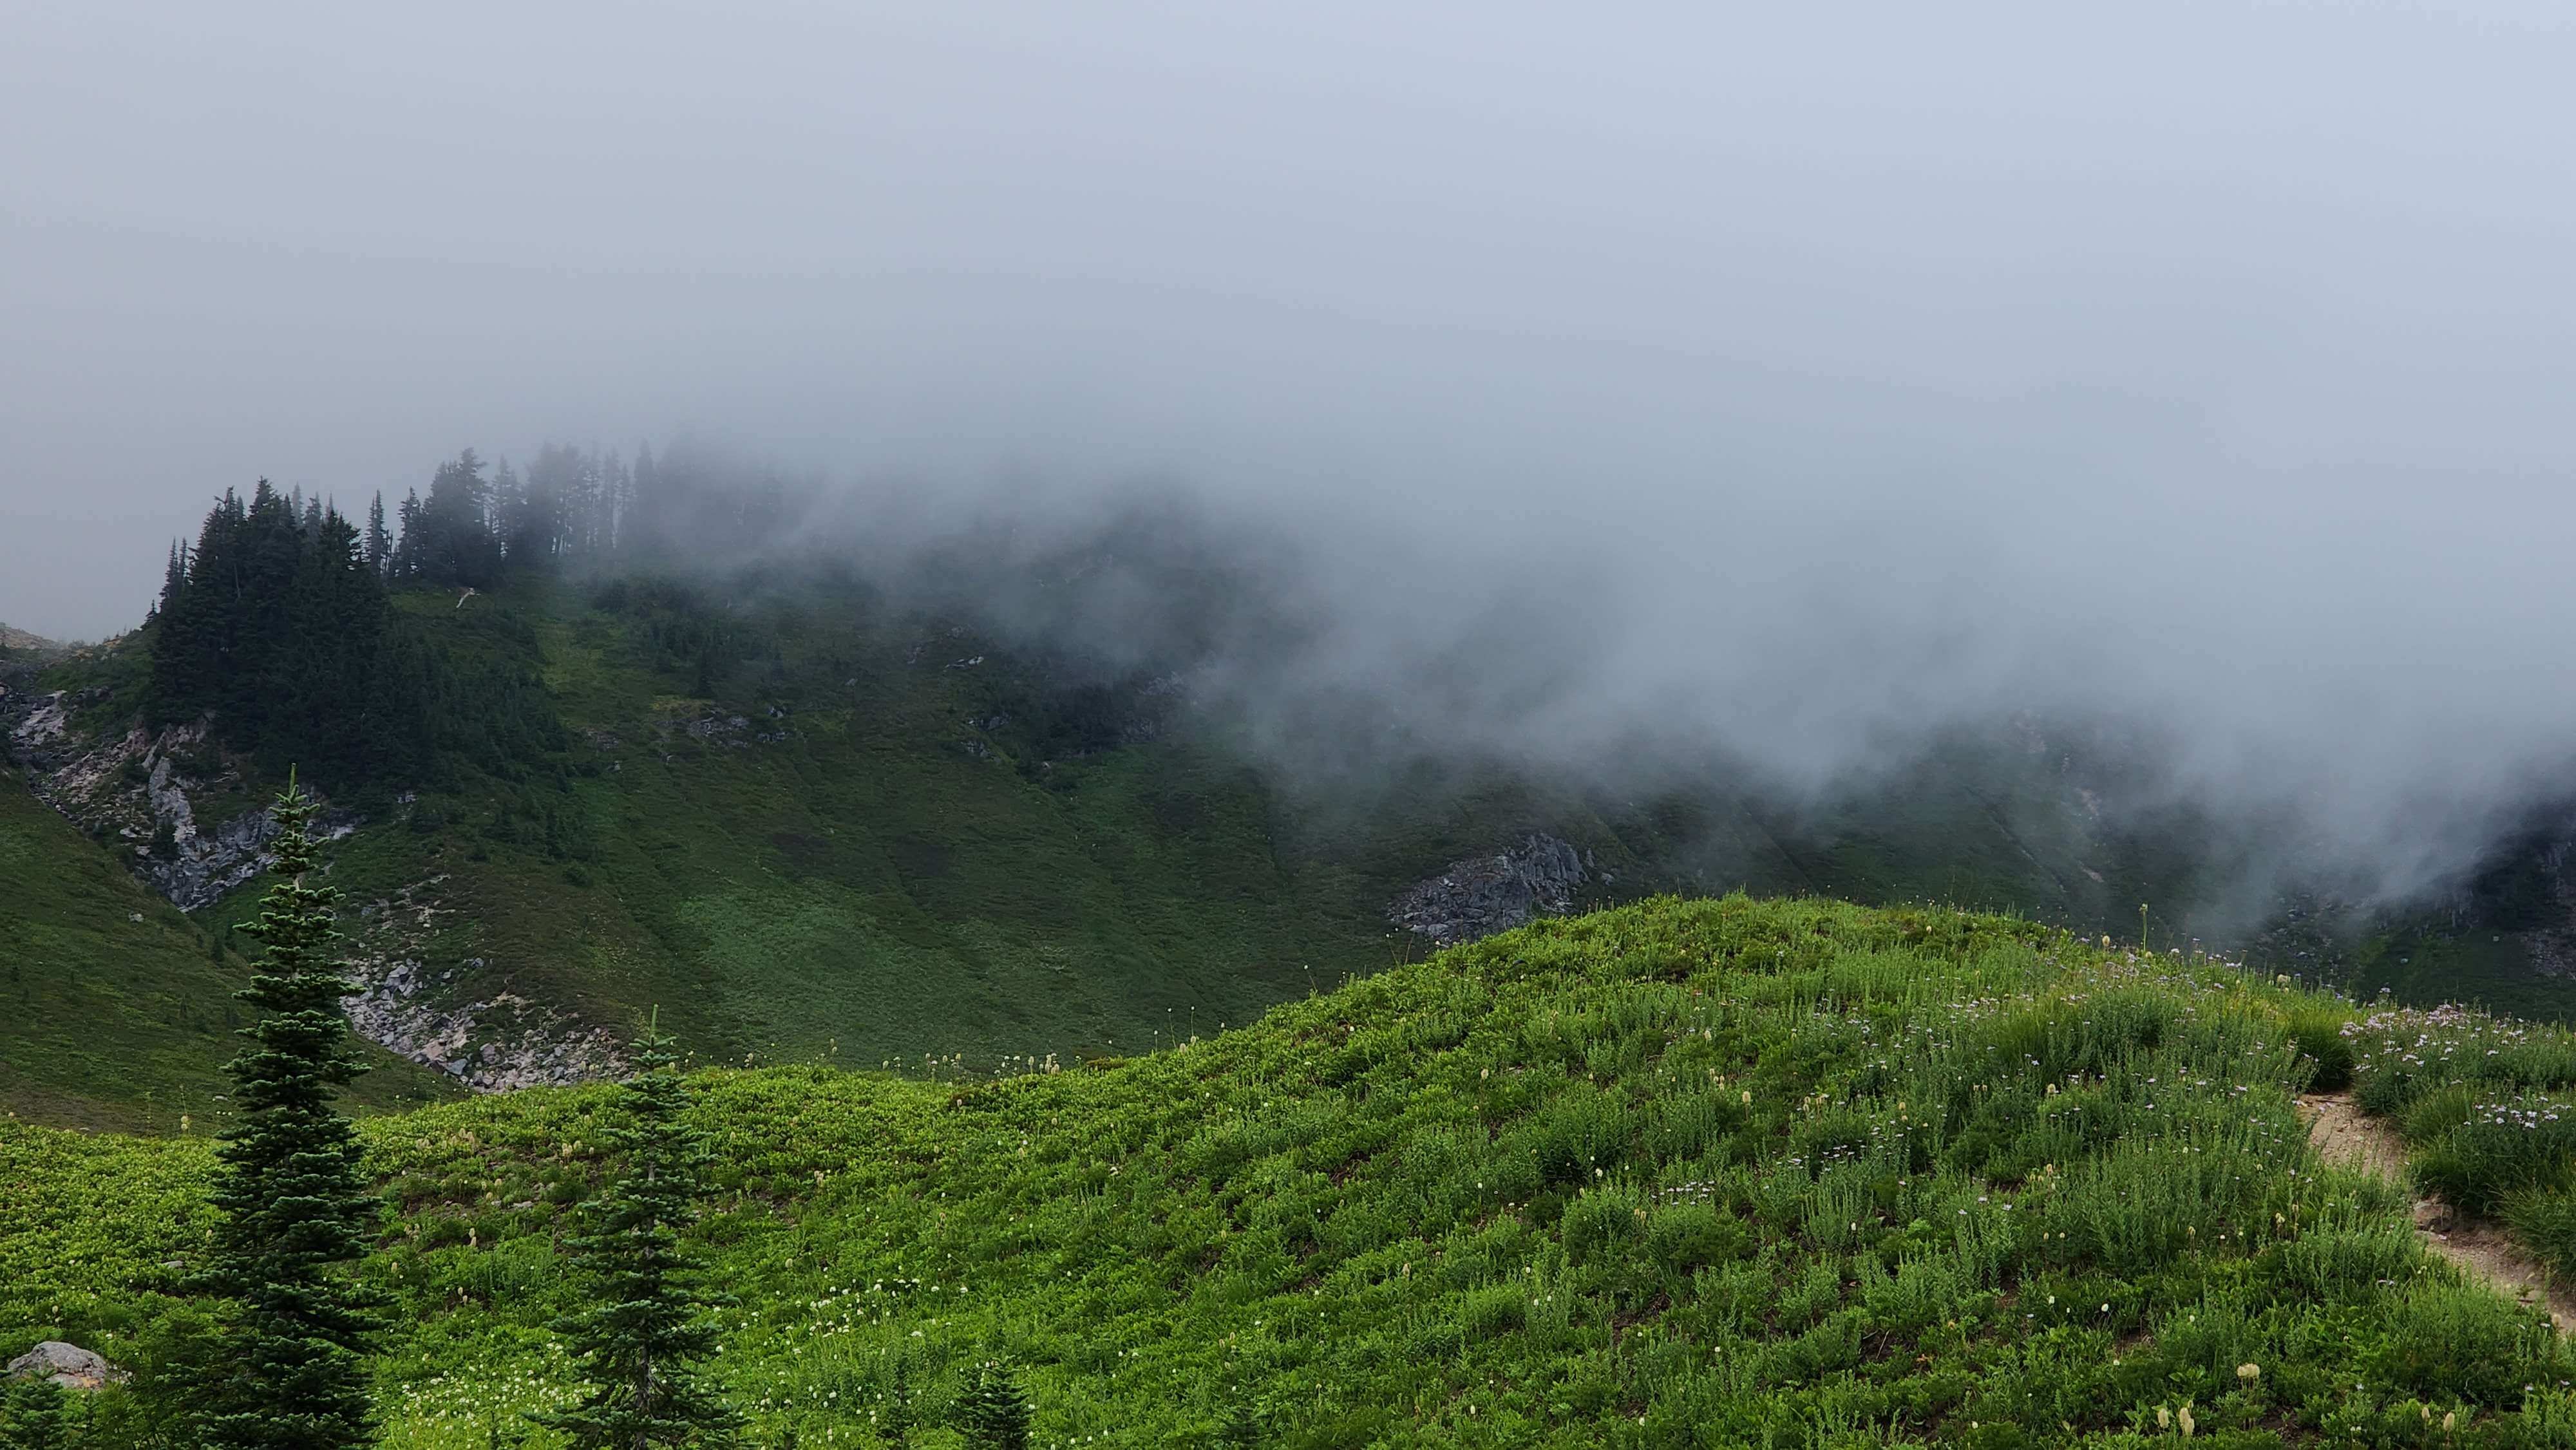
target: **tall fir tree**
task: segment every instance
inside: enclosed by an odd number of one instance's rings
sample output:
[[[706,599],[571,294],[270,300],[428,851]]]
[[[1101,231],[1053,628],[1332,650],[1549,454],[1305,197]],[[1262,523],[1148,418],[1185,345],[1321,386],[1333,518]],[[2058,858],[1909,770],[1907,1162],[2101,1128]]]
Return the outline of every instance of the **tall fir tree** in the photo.
[[[958,1406],[958,1419],[970,1450],[1028,1450],[1032,1407],[1027,1396],[1007,1367],[988,1362],[980,1367]]]
[[[380,581],[389,576],[393,542],[387,529],[383,495],[379,489],[371,500],[364,539],[364,556],[367,567]]]
[[[416,489],[410,489],[397,509],[399,536],[388,559],[385,573],[388,580],[419,578],[421,573],[421,519],[423,504]]]
[[[167,613],[176,603],[185,586],[187,566],[185,546],[174,538],[166,562],[164,585],[152,615],[156,619]]]
[[[335,1450],[371,1443],[366,1357],[375,1327],[370,1298],[350,1271],[363,1252],[363,1234],[378,1206],[361,1177],[360,1150],[350,1124],[334,1107],[333,1095],[363,1070],[351,1050],[339,1000],[351,989],[333,961],[335,889],[309,883],[319,855],[309,830],[317,805],[292,780],[276,807],[276,878],[250,931],[267,947],[249,987],[236,995],[264,1014],[243,1033],[253,1046],[229,1065],[239,1122],[223,1134],[212,1200],[219,1213],[205,1285],[231,1302],[221,1352],[209,1364],[199,1444],[226,1450]]]
[[[655,1446],[711,1446],[733,1443],[739,1423],[702,1367],[717,1347],[710,1312],[732,1301],[708,1289],[680,1238],[705,1194],[708,1153],[701,1134],[687,1119],[690,1093],[678,1069],[673,1040],[658,1031],[658,1017],[635,1047],[636,1073],[621,1089],[603,1139],[618,1161],[602,1191],[581,1207],[582,1229],[567,1245],[590,1284],[589,1306],[559,1323],[589,1390],[574,1407],[540,1418],[584,1450],[646,1450]]]

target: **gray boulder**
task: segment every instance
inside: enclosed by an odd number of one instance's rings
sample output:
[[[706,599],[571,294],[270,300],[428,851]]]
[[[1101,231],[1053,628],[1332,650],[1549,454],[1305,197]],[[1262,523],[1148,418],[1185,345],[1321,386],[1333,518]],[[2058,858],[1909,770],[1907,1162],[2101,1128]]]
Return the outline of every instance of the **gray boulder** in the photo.
[[[6,1373],[10,1379],[41,1378],[71,1389],[96,1390],[111,1382],[125,1379],[125,1374],[96,1352],[66,1342],[45,1340],[28,1352],[8,1362]]]

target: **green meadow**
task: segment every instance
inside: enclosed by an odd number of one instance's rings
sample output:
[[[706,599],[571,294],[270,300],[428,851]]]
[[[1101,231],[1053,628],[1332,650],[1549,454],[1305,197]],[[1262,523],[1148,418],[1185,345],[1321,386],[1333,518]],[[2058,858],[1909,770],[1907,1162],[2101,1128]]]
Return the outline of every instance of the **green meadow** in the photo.
[[[1043,1445],[1518,1446],[2561,1446],[2576,1442],[2576,1361],[2544,1320],[2430,1257],[2411,1226],[2409,1188],[2320,1163],[2292,1095],[2342,1081],[2418,1145],[2417,1174],[2555,1245],[2575,1146],[2554,1117],[2576,1076],[2576,1049],[2558,1032],[2448,1013],[2444,1052],[2414,1048],[2416,1026],[2201,958],[2110,947],[2006,917],[1736,898],[1656,901],[1524,929],[1277,1006],[1254,1022],[1132,1055],[1003,1074],[852,1071],[826,1063],[704,1070],[693,1079],[720,1189],[691,1238],[729,1294],[718,1367],[756,1445],[876,1445],[902,1386],[921,1447],[959,1444],[947,1412],[974,1363],[1019,1365]],[[372,1117],[361,1125],[385,1205],[366,1273],[397,1325],[375,1369],[388,1447],[549,1445],[522,1417],[572,1392],[550,1321],[572,1303],[558,1236],[602,1171],[593,1136],[607,1089],[537,1090]],[[0,1154],[0,1351],[52,1336],[95,1346],[137,1374],[91,1406],[99,1445],[181,1443],[187,1406],[155,1391],[196,1347],[206,1311],[179,1290],[206,1230],[207,1143],[9,1126]]]

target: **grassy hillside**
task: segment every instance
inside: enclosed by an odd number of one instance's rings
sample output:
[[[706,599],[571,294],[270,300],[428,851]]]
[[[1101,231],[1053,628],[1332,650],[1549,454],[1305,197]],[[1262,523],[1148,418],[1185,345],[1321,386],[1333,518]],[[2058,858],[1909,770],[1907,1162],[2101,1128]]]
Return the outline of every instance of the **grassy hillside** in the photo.
[[[203,930],[136,881],[111,854],[28,794],[21,780],[0,768],[0,1108],[25,1120],[132,1131],[208,1130],[226,1087],[222,1067],[239,1046],[229,1029],[241,1020],[230,994],[247,980],[244,960],[228,952],[219,963]],[[432,1101],[456,1092],[445,1078],[377,1052],[352,1101],[361,1110]]]
[[[1542,826],[1578,835],[1608,870],[1639,880],[1638,860],[1587,802],[1505,781],[1448,777],[1362,811],[1335,813],[1293,801],[1130,679],[1090,682],[1062,662],[1015,657],[967,630],[824,585],[741,608],[680,587],[646,583],[601,591],[543,582],[468,600],[422,591],[397,602],[460,669],[538,680],[564,748],[497,762],[468,760],[431,781],[324,782],[365,824],[329,852],[359,955],[423,962],[421,1006],[462,1013],[499,1000],[531,1003],[538,1032],[626,1025],[657,1004],[702,1059],[770,1061],[1076,1060],[1201,1034],[1422,949],[1392,938],[1383,909],[1400,888],[1449,860]],[[123,736],[146,689],[142,643],[58,663],[40,682],[82,700],[75,729],[96,742]],[[27,1065],[66,1104],[49,1121],[88,1122],[92,1104],[146,1107],[133,1084],[57,1055]],[[231,757],[232,773],[195,792],[201,827],[254,808],[277,784],[255,762]],[[98,959],[119,916],[57,954],[76,975],[160,982],[159,957],[115,967]],[[484,1010],[466,1030],[468,1055],[525,1029],[528,1016]],[[219,937],[256,910],[253,890],[201,915]],[[96,904],[62,898],[45,909],[68,920],[94,917]],[[174,978],[153,988],[195,1001],[205,985]]]
[[[746,605],[651,581],[596,589],[541,582],[464,601],[432,591],[397,596],[403,610],[461,667],[537,679],[565,747],[491,768],[468,762],[431,781],[324,783],[367,821],[330,854],[362,951],[423,961],[427,1004],[447,1009],[516,998],[619,1031],[656,1004],[703,1058],[865,1063],[963,1055],[973,1063],[1124,1052],[1246,1020],[1268,1005],[1423,950],[1392,935],[1383,911],[1399,889],[1451,860],[1544,827],[1574,836],[1613,874],[1642,882],[1638,822],[1613,822],[1583,798],[1472,772],[1423,779],[1348,811],[1290,797],[1132,676],[1092,679],[1075,663],[1015,655],[958,624],[887,608],[862,589],[819,584]],[[43,682],[89,701],[74,718],[94,740],[122,734],[142,699],[140,648],[58,665]],[[246,777],[199,795],[200,823],[253,807],[274,784],[239,759]],[[204,914],[218,933],[250,915],[255,892]],[[487,1013],[471,1036],[506,1042],[518,1019]],[[395,900],[423,910],[360,915]]]
[[[8,943],[0,995],[0,1098],[12,1113],[135,1130],[172,1127],[179,1111],[202,1110],[219,1086],[231,980],[212,960],[198,930],[61,817],[31,797],[15,777],[0,771],[0,940]],[[80,1099],[59,1099],[53,1086],[74,1080],[90,1086]]]
[[[1383,905],[1396,886],[1342,860],[1285,849],[1275,800],[1250,773],[1200,742],[1177,738],[1090,749],[1043,734],[1052,688],[1034,669],[950,628],[840,600],[837,607],[780,608],[729,621],[741,659],[718,681],[689,659],[656,661],[653,614],[594,608],[571,594],[496,602],[533,631],[532,658],[574,740],[555,774],[429,793],[340,854],[352,891],[384,893],[437,875],[450,926],[422,945],[434,962],[481,961],[480,981],[617,1024],[657,1002],[702,1053],[739,1059],[832,1057],[872,1065],[894,1056],[965,1053],[987,1067],[1001,1056],[1119,1052],[1251,1017],[1264,1005],[1387,959]],[[410,596],[412,608],[455,616],[450,600]],[[471,630],[471,618],[438,621],[450,636]]]
[[[964,1368],[993,1355],[1025,1365],[1043,1445],[2003,1446],[2209,1444],[2543,1447],[2576,1443],[2576,1363],[2537,1316],[2461,1279],[2418,1243],[2402,1188],[2319,1163],[2290,1095],[2343,1060],[2345,1007],[2203,961],[2108,950],[2012,919],[1739,899],[1652,903],[1527,929],[1277,1008],[1250,1028],[1082,1070],[939,1082],[798,1066],[701,1073],[702,1118],[719,1143],[722,1194],[695,1237],[740,1303],[724,1315],[723,1370],[759,1444],[866,1445],[902,1362],[933,1447]],[[483,1098],[363,1125],[389,1205],[367,1273],[398,1311],[378,1379],[390,1447],[548,1445],[514,1417],[567,1394],[565,1363],[545,1324],[569,1302],[555,1232],[597,1175],[598,1088]],[[0,1352],[51,1334],[91,1344],[146,1373],[99,1409],[116,1436],[183,1408],[155,1395],[153,1370],[187,1354],[195,1310],[170,1295],[204,1231],[202,1143],[0,1129],[0,1261]],[[2361,1031],[2364,1102],[2411,1102],[2427,1133],[2480,1099],[2376,1038],[2404,1031],[2386,1019]],[[2526,1094],[2566,1094],[2570,1071],[2536,1049],[2492,1069],[2480,1038],[2452,1060]],[[2554,1136],[2526,1164],[2570,1162]],[[2498,1202],[2531,1205],[2535,1172]]]
[[[2106,888],[2060,889],[2005,817],[2044,812],[2045,778],[2001,780],[1985,795],[1960,783],[1991,761],[1933,760],[1804,838],[1748,801],[1606,801],[1497,770],[1423,767],[1350,800],[1298,795],[1127,676],[1087,677],[1080,663],[1029,658],[954,622],[886,608],[863,589],[816,586],[739,605],[685,589],[641,583],[603,591],[541,586],[466,602],[419,592],[400,602],[460,655],[504,655],[540,675],[573,743],[559,761],[514,783],[475,775],[402,809],[340,854],[351,891],[382,896],[436,876],[451,927],[420,945],[435,963],[481,962],[454,990],[508,990],[616,1024],[660,1002],[709,1056],[857,1061],[963,1053],[972,1059],[1122,1052],[1245,1019],[1266,1005],[1421,950],[1391,936],[1383,911],[1400,889],[1451,861],[1544,828],[1595,853],[1597,901],[1668,884],[1999,904],[2048,918],[2099,919]],[[724,652],[712,671],[700,643],[713,637]]]
[[[2115,767],[2026,741],[1965,739],[1795,812],[1728,785],[1629,800],[1491,767],[1415,764],[1326,796],[1261,770],[1237,740],[1160,693],[1152,671],[1015,651],[955,620],[897,608],[848,580],[716,590],[634,578],[596,586],[540,579],[464,600],[437,590],[397,594],[395,603],[464,677],[528,681],[483,743],[468,740],[432,780],[325,782],[366,824],[331,853],[362,956],[422,964],[408,1002],[469,1063],[597,1026],[618,1034],[657,1004],[701,1060],[834,1063],[1078,1061],[1198,1035],[1424,951],[1383,917],[1396,893],[1454,861],[1547,830],[1592,853],[1591,906],[1665,889],[1949,901],[2133,934],[2137,905],[2191,900],[2227,862],[2195,853],[2193,822],[2122,835],[2096,822],[2076,779],[2109,780]],[[20,908],[82,927],[51,949],[58,976],[131,986],[97,1005],[120,1035],[166,1029],[157,997],[221,1007],[189,953],[117,955],[125,911],[25,894]],[[22,1111],[52,1122],[147,1121],[204,1105],[134,1075],[52,1051],[15,1057]],[[86,701],[74,721],[94,741],[122,737],[145,692],[144,635],[55,664],[42,681]],[[276,782],[253,761],[197,794],[200,826],[255,808]],[[216,936],[251,913],[255,891],[200,914]],[[2455,978],[2408,970],[2403,985],[2439,997]],[[2528,985],[2499,957],[2487,996]],[[2556,993],[2529,989],[2510,1005],[2545,1016]],[[2440,942],[2380,954],[2434,960]]]

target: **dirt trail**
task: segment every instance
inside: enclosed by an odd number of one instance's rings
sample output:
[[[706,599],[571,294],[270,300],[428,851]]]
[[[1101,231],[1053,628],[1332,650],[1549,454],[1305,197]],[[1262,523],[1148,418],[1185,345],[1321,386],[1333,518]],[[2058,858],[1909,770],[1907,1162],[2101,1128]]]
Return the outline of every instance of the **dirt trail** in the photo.
[[[2553,1286],[2547,1268],[2511,1241],[2501,1225],[2457,1214],[2437,1199],[2420,1199],[2415,1204],[2416,1228],[2429,1249],[2519,1302],[2544,1306],[2561,1334],[2576,1332],[2576,1293]],[[2366,1170],[2411,1190],[2404,1141],[2391,1126],[2362,1114],[2348,1093],[2303,1095],[2298,1104],[2310,1117],[2310,1139],[2322,1158],[2330,1164]]]

